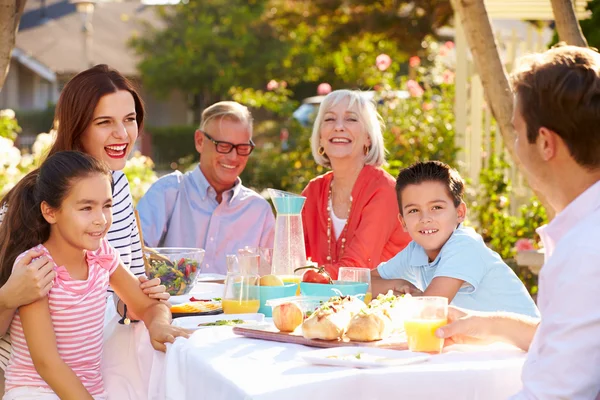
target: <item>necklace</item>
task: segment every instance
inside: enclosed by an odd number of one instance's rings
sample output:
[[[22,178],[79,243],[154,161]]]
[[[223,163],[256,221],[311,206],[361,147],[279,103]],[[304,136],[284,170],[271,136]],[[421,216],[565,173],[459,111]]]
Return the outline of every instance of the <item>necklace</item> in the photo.
[[[327,211],[327,230],[328,250],[328,254],[327,258],[328,262],[336,262],[336,260],[332,260],[332,252],[331,248],[332,244],[332,237],[334,237],[333,226],[331,218],[331,208],[333,207],[332,190],[332,184],[330,184],[328,196]],[[350,195],[350,201],[348,209],[348,217],[345,224],[343,229],[340,235],[341,241],[341,247],[340,251],[339,258],[341,258],[344,252],[346,240],[346,236],[347,228],[349,224],[350,214],[351,211],[353,198]],[[334,240],[334,246],[338,243]]]

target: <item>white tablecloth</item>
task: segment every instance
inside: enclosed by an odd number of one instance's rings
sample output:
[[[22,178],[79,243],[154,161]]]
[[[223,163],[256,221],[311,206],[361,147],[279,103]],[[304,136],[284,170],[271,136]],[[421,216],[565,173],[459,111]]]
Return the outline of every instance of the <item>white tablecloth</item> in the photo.
[[[230,327],[216,327],[196,331],[190,339],[177,339],[174,344],[169,346],[166,357],[155,358],[153,368],[156,374],[151,384],[150,399],[157,400],[212,399],[257,399],[261,400],[298,399],[364,399],[387,398],[426,399],[483,399],[487,400],[504,399],[521,389],[520,374],[526,354],[515,348],[495,345],[485,348],[456,351],[432,357],[428,362],[421,364],[374,369],[357,369],[310,365],[298,357],[299,353],[314,349],[300,345],[271,342],[246,338],[235,335]]]

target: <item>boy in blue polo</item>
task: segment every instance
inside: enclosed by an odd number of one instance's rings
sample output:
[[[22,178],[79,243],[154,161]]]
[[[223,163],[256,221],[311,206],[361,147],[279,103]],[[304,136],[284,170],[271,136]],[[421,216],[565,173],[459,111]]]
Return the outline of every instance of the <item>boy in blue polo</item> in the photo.
[[[506,311],[539,317],[539,311],[523,284],[513,271],[505,264],[499,255],[487,247],[480,236],[472,229],[462,225],[466,215],[466,205],[462,199],[464,192],[464,183],[458,172],[442,162],[432,161],[417,163],[401,171],[397,179],[396,188],[400,211],[399,218],[404,228],[411,236],[413,240],[406,248],[390,260],[379,265],[375,273],[385,279],[404,279],[416,286],[426,296],[446,296],[450,303],[458,307],[482,311]]]

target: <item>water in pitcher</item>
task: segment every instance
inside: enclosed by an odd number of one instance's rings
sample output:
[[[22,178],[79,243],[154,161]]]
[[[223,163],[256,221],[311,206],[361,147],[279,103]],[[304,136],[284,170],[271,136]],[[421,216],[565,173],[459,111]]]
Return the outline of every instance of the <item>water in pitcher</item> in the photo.
[[[277,212],[275,227],[275,239],[273,251],[272,266],[272,274],[277,275],[290,282],[293,276],[300,276],[294,272],[295,269],[306,265],[306,256],[301,212],[306,199],[305,197],[291,193],[273,189],[268,189],[271,198]],[[293,281],[299,281],[299,278],[294,278]]]

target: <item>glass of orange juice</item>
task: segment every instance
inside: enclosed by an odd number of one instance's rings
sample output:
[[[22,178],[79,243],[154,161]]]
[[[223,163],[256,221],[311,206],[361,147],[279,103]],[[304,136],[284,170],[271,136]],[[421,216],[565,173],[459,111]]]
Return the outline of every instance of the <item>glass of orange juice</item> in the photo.
[[[255,260],[245,257],[241,257],[240,264],[241,264],[239,272],[229,272],[225,281],[225,287],[222,302],[222,306],[224,314],[233,314],[256,313],[260,307],[260,277],[256,272],[258,265],[258,255]]]
[[[414,297],[407,299],[407,315],[404,323],[408,344],[409,350],[417,352],[438,353],[442,351],[444,340],[436,337],[435,332],[438,328],[447,324],[448,304],[448,299],[444,297],[426,296],[421,297]]]
[[[372,299],[371,278],[371,272],[368,268],[350,267],[340,267],[338,273],[338,280],[340,281],[359,282],[368,283],[368,288],[366,293],[363,299],[366,304],[370,303]]]

